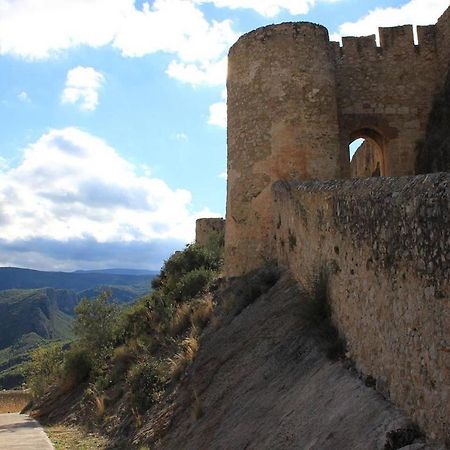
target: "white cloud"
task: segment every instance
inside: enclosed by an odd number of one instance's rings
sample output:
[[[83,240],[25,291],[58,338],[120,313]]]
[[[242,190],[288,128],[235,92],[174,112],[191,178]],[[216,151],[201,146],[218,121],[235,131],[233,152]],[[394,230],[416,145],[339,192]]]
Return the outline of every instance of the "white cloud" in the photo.
[[[63,0],[48,0],[41,2],[34,0],[0,0],[0,54],[8,54],[29,59],[41,59],[48,58],[64,50],[81,45],[96,47],[110,45],[116,48],[126,57],[140,57],[158,52],[173,54],[175,58],[167,70],[168,75],[181,81],[193,84],[215,84],[222,83],[225,77],[223,58],[231,44],[237,40],[239,34],[234,31],[230,20],[209,21],[193,0],[156,0],[152,2],[144,2],[142,9],[137,9],[133,0]]]
[[[13,55],[29,59],[43,59],[63,50],[82,45],[88,45],[92,47],[100,47],[110,43],[123,21],[134,8],[132,0],[69,0],[0,0],[0,53]]]
[[[296,15],[307,13],[319,0],[145,0],[139,10],[133,0],[45,0],[0,0],[0,54],[7,54],[33,60],[49,58],[67,49],[83,45],[96,48],[109,45],[117,49],[126,57],[140,57],[162,51],[175,56],[165,73],[177,80],[195,85],[205,84],[212,85],[223,85],[226,75],[226,51],[240,37],[230,20],[208,20],[200,7],[205,4],[212,4],[218,8],[247,8],[267,17],[272,17],[283,11]]]
[[[251,9],[264,16],[269,17],[273,17],[279,14],[283,10],[284,10],[293,15],[306,14],[317,2],[317,0],[195,0],[195,3],[199,4],[208,3],[213,3],[216,7],[221,8],[225,7],[233,9],[244,8]]]
[[[222,128],[226,128],[227,123],[227,119],[226,102],[219,102],[211,105],[209,109],[209,116],[208,123]]]
[[[77,66],[77,67],[68,71],[64,89],[61,98],[61,103],[79,104],[79,107],[83,110],[91,111],[95,110],[98,104],[98,92],[104,81],[104,76],[93,68],[91,67],[87,67]]]
[[[221,94],[223,101],[218,102],[210,105],[209,110],[209,115],[208,122],[210,125],[214,125],[223,128],[227,128],[227,106],[226,102],[227,94],[226,89],[224,89]]]
[[[222,172],[218,175],[218,177],[223,179],[226,180],[227,180],[227,174],[226,170]]]
[[[163,180],[137,174],[137,169],[121,157],[115,150],[102,140],[76,128],[67,128],[48,132],[24,150],[23,159],[17,167],[0,171],[0,223],[1,239],[10,243],[22,241],[52,240],[62,242],[76,241],[81,242],[114,243],[153,242],[181,240],[185,242],[191,241],[194,236],[195,219],[212,213],[206,210],[195,213],[190,212],[191,193],[183,189],[172,190]]]
[[[227,73],[227,58],[223,56],[220,60],[212,62],[207,61],[198,63],[186,63],[173,60],[169,65],[166,72],[170,77],[182,82],[197,86],[204,84],[212,86],[222,86],[225,84]]]
[[[17,97],[21,102],[26,103],[30,102],[30,99],[26,91],[21,91],[17,96]]]
[[[372,10],[365,16],[354,22],[347,22],[339,26],[338,32],[331,35],[331,40],[338,40],[343,36],[358,36],[375,34],[378,35],[378,27],[388,27],[406,24],[423,25],[434,24],[449,5],[447,1],[443,0],[410,0],[409,2],[400,7],[376,8]]]

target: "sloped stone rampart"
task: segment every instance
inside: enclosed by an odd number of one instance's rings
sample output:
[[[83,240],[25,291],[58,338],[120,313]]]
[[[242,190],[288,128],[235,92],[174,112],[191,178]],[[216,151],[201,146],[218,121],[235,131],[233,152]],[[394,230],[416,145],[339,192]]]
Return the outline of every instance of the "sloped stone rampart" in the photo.
[[[298,281],[309,285],[320,270],[327,270],[329,294],[334,320],[347,342],[349,355],[364,374],[373,376],[381,391],[410,415],[432,437],[450,445],[450,173],[410,177],[357,179],[343,181],[279,182],[273,185],[275,237],[278,263],[288,267]]]

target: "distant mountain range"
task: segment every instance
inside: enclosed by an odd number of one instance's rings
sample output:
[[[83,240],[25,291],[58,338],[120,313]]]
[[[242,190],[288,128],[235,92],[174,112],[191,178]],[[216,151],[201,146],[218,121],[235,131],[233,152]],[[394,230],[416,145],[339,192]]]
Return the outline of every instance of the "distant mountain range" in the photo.
[[[110,269],[88,270],[78,270],[71,273],[100,273],[118,275],[142,275],[153,276],[159,273],[158,271],[143,270],[137,269],[127,269],[114,268]]]
[[[49,272],[9,267],[0,267],[0,389],[16,387],[23,382],[23,363],[29,359],[30,351],[38,346],[57,341],[68,342],[72,337],[72,325],[74,309],[82,298],[96,298],[102,291],[109,290],[115,300],[121,303],[129,303],[151,291],[151,281],[157,272],[122,269],[113,269],[70,272]]]
[[[46,287],[52,287],[58,289],[71,289],[77,292],[99,286],[135,286],[145,283],[149,284],[151,280],[158,272],[150,272],[142,274],[131,269],[111,269],[91,271],[63,272],[50,272],[10,267],[0,267],[0,290],[11,289],[32,289]]]

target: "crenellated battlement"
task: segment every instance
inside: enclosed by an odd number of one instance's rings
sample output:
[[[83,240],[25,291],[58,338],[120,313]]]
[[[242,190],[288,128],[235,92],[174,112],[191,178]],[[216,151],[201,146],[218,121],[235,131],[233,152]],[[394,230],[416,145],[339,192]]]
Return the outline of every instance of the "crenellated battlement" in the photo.
[[[351,58],[372,59],[377,54],[380,60],[386,57],[405,58],[412,58],[418,56],[424,56],[428,58],[430,53],[436,53],[438,48],[437,41],[437,29],[436,25],[422,26],[417,26],[417,45],[414,41],[414,29],[412,25],[394,27],[385,27],[379,28],[379,39],[380,45],[377,45],[377,36],[373,35],[357,37],[346,36],[342,38],[342,46],[337,42],[331,42],[332,51],[337,59],[345,57]]]
[[[380,42],[380,46],[385,52],[391,49],[398,50],[405,50],[414,49],[414,40],[413,25],[405,25],[403,26],[391,27],[387,28],[381,27],[379,28]]]

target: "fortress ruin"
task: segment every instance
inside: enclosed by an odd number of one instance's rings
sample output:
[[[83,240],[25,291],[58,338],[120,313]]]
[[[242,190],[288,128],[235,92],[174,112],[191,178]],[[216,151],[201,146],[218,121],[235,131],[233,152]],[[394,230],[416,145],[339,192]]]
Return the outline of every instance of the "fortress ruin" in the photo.
[[[333,321],[347,344],[347,354],[359,371],[373,379],[377,390],[409,414],[431,438],[450,446],[450,226],[450,7],[434,25],[417,27],[418,44],[414,44],[412,25],[380,29],[380,47],[376,43],[376,36],[343,38],[343,45],[330,41],[326,27],[310,23],[287,23],[260,28],[241,37],[229,52],[228,93],[228,178],[225,235],[225,276],[240,276],[269,263],[284,267],[306,288],[318,273],[325,271]],[[350,168],[348,146],[355,138],[367,139]],[[197,224],[198,241],[205,241],[209,230],[215,230],[217,223],[206,220]]]

